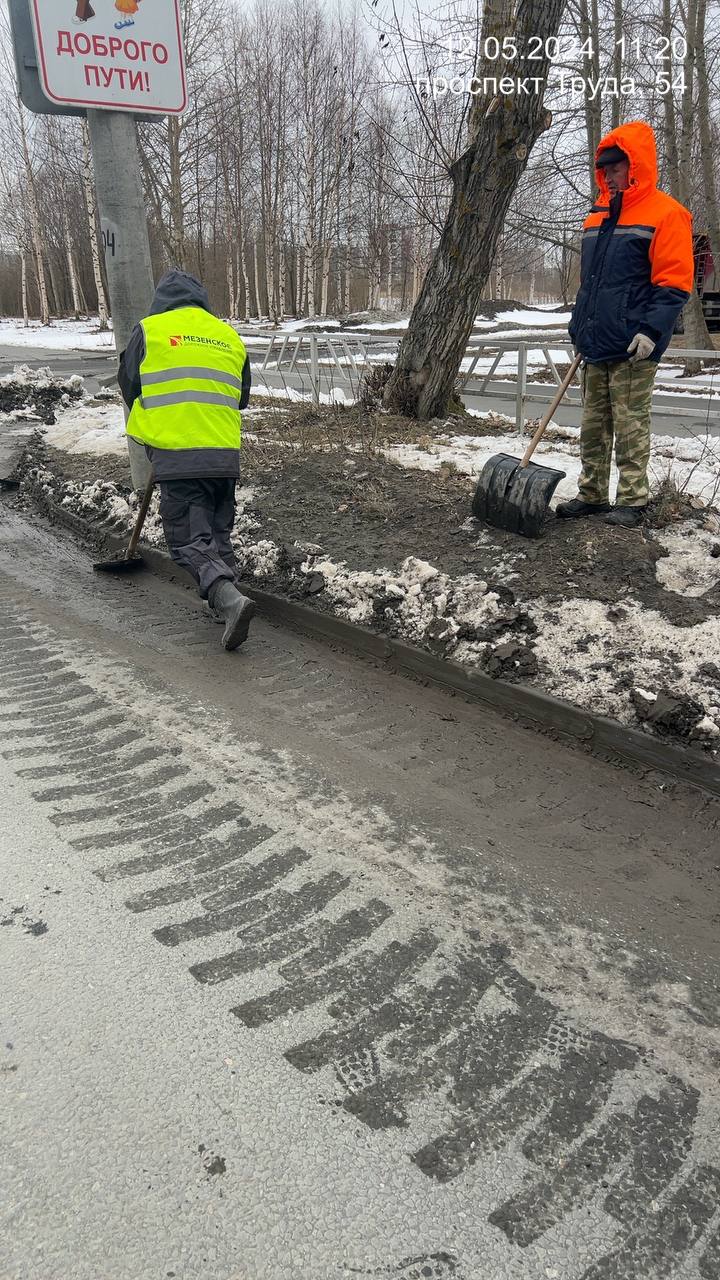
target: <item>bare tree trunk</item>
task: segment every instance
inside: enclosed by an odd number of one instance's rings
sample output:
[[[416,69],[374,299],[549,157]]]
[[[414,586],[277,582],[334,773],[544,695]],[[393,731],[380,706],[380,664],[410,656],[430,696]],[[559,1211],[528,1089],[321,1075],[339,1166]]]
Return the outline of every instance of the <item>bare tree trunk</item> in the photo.
[[[180,122],[177,117],[170,116],[167,125],[167,140],[170,169],[170,190],[169,194],[170,212],[170,249],[172,260],[172,265],[184,269],[186,265],[186,246],[182,189],[182,175],[180,151]]]
[[[686,55],[684,60],[685,90],[681,100],[680,129],[678,152],[678,175],[679,187],[676,196],[686,206],[690,200],[691,182],[694,108],[694,87],[696,46],[697,0],[687,0]]]
[[[42,324],[47,326],[50,322],[50,316],[47,289],[43,261],[43,243],[40,219],[24,121],[21,108],[18,104],[18,115],[22,145],[30,226],[37,278]]]
[[[493,300],[502,300],[502,294],[503,272],[501,251],[498,249],[495,259],[493,277]]]
[[[697,43],[698,115],[700,150],[709,242],[716,271],[720,277],[720,207],[718,203],[715,158],[710,120],[709,107],[711,88],[708,77],[705,47],[706,0],[699,0],[697,20]]]
[[[87,123],[83,120],[83,185],[87,215],[88,235],[90,245],[93,275],[97,295],[99,319],[99,327],[101,331],[107,330],[109,317],[107,300],[102,276],[97,233],[95,193],[93,181],[89,135]]]
[[[303,279],[303,266],[301,256],[301,247],[297,245],[295,251],[296,261],[295,282],[296,286],[295,307],[295,315],[299,318],[302,313]]]
[[[713,350],[713,342],[708,330],[707,323],[703,310],[701,299],[695,286],[683,311],[684,333],[686,344],[690,349],[705,350]],[[694,357],[684,360],[683,377],[689,377],[694,376],[701,372],[704,364],[703,359]]]
[[[51,311],[56,315],[62,314],[63,308],[63,290],[59,287],[56,269],[54,254],[49,251],[46,256],[48,274],[50,287],[49,292],[49,302]]]
[[[277,319],[277,314],[275,302],[275,262],[274,247],[271,236],[271,231],[266,227],[264,238],[265,283],[268,306],[268,315],[274,323]]]
[[[313,237],[313,229],[308,219],[305,230],[305,289],[307,313],[309,317],[314,317],[316,313],[315,290],[315,247]]]
[[[66,200],[62,199],[62,212],[61,210],[63,234],[68,272],[71,290],[73,310],[75,319],[80,318],[81,306],[78,285],[77,274],[75,266]]]
[[[328,316],[329,292],[329,287],[331,260],[331,246],[330,242],[326,241],[323,245],[321,295],[321,315]]]
[[[579,0],[581,41],[588,42],[592,51],[587,62],[587,76],[597,83],[599,79],[599,46],[600,36],[598,18],[597,0],[590,0],[592,9],[588,10],[588,0]],[[587,92],[584,96],[584,101],[588,154],[589,189],[591,199],[596,189],[595,164],[595,155],[602,136],[601,100],[599,93],[593,100]]]
[[[278,301],[277,310],[277,316],[281,321],[284,316],[286,309],[286,263],[285,246],[281,240],[277,246],[278,281],[277,286]]]
[[[244,296],[244,319],[247,321],[250,315],[250,288],[245,241],[241,222],[239,230],[236,253],[237,257],[237,264],[238,278],[241,277],[243,282]]]
[[[345,315],[350,314],[351,298],[351,246],[348,238],[344,251],[344,271],[343,294],[342,309]]]
[[[519,94],[500,98],[477,97],[471,108],[468,147],[451,168],[453,190],[443,231],[385,390],[384,404],[423,419],[445,413],[502,229],[506,213],[535,141],[551,123],[551,114],[543,109],[542,95]],[[483,21],[483,38],[496,33],[515,34],[519,51],[525,49],[531,36],[539,36],[544,48],[548,37],[557,35],[564,0],[521,0],[513,23],[511,0],[488,0]],[[494,64],[482,60],[476,74],[492,76],[496,71]],[[524,64],[519,60],[506,67],[506,74],[522,76]],[[535,74],[545,80],[550,61],[539,61]]]
[[[345,314],[349,314],[351,305],[351,281],[352,263],[353,197],[354,141],[352,125],[350,131],[351,135],[348,168],[347,191],[347,215],[345,231],[344,274],[344,290],[342,307]]]
[[[238,308],[238,302],[234,262],[234,257],[230,244],[231,230],[228,224],[228,249],[226,257],[226,279],[228,291],[229,307],[228,311],[229,319],[234,320],[239,319]]]
[[[673,93],[669,92],[663,95],[665,140],[664,150],[668,168],[668,184],[674,197],[680,199],[680,183],[677,142],[677,131]],[[665,39],[671,41],[673,34],[671,0],[663,0],[663,11],[662,32]],[[659,63],[659,67],[669,83],[672,83],[672,64],[669,56],[664,56]]]
[[[335,223],[336,252],[335,259],[335,298],[334,313],[339,314],[342,306],[343,284],[343,251],[342,238],[341,199],[342,191],[340,182],[338,182],[336,190]]]
[[[613,58],[613,73],[618,87],[622,80],[623,64],[621,39],[623,30],[623,0],[613,0],[614,49]],[[620,106],[621,100],[618,94],[611,98],[611,129],[616,129],[620,124]]]
[[[28,297],[27,280],[27,255],[24,248],[21,252],[21,287],[22,303],[23,323],[25,328],[29,327]]]
[[[680,117],[680,136],[678,148],[678,191],[673,193],[684,204],[689,205],[692,191],[695,67],[697,48],[698,0],[688,0],[686,20],[686,55],[684,61],[685,91],[682,97]],[[685,336],[691,349],[708,350],[713,348],[697,287],[693,287],[691,296],[683,311]],[[685,360],[683,376],[693,376],[701,372],[704,363],[699,357]]]
[[[253,254],[254,276],[254,284],[256,311],[258,318],[262,317],[263,313],[261,305],[261,300],[259,278],[258,247],[257,242],[257,235],[253,235]]]

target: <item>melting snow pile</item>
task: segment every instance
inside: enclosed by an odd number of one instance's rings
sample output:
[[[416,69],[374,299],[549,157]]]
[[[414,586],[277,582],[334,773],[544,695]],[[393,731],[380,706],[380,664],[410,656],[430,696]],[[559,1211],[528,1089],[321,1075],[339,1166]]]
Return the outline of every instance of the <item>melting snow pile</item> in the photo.
[[[79,402],[66,409],[45,432],[45,440],[47,444],[70,453],[84,453],[97,455],[108,454],[127,457],[124,413],[119,398],[113,394],[102,398],[101,404],[95,399]]]
[[[72,513],[110,527],[122,536],[131,530],[136,519],[139,500],[138,494],[121,491],[113,482],[101,480],[91,482],[61,481],[50,471],[42,467],[33,467],[28,471],[25,482]],[[276,544],[265,539],[255,539],[253,535],[261,522],[246,508],[253,500],[252,490],[241,487],[237,492],[238,511],[232,540],[242,575],[263,578],[273,575],[277,565],[279,550]],[[147,545],[165,548],[165,543],[159,508],[159,494],[157,489],[153,495],[143,529],[142,539]]]
[[[83,379],[77,374],[63,380],[54,376],[48,367],[33,369],[26,365],[19,365],[14,368],[13,372],[0,377],[0,431],[3,423],[13,423],[21,421],[51,424],[55,422],[55,409],[68,407],[83,395]]]

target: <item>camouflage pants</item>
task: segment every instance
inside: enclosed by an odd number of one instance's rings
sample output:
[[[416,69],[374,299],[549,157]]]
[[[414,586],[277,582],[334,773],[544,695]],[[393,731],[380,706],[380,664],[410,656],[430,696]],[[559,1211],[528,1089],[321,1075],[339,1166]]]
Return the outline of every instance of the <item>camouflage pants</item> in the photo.
[[[618,506],[637,507],[646,506],[648,499],[648,484],[647,473],[650,451],[650,422],[652,390],[657,369],[656,361],[644,360],[633,365],[626,361],[584,365],[582,378],[583,410],[580,441],[582,468],[579,484],[579,495],[582,500],[591,503],[606,503],[609,499],[610,466],[614,438],[616,462],[619,474],[616,502]]]

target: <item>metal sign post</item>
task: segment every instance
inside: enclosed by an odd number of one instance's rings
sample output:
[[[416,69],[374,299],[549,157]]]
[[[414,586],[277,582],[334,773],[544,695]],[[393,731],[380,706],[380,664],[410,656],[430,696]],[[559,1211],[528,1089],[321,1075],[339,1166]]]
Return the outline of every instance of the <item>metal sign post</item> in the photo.
[[[116,347],[119,354],[124,349],[134,326],[148,311],[154,290],[147,223],[138,156],[135,115],[145,117],[181,114],[188,102],[179,0],[10,0],[20,90],[27,107],[41,114],[69,113],[87,115]],[[150,472],[144,448],[128,440],[133,487],[144,488]],[[28,17],[32,19],[36,65],[27,51]]]
[[[109,293],[116,349],[119,355],[125,348],[133,328],[139,319],[147,315],[154,291],[154,285],[146,214],[140,173],[135,122],[129,114],[88,108],[87,113]],[[132,479],[134,489],[144,489],[149,478],[150,466],[143,446],[128,437],[127,441]]]

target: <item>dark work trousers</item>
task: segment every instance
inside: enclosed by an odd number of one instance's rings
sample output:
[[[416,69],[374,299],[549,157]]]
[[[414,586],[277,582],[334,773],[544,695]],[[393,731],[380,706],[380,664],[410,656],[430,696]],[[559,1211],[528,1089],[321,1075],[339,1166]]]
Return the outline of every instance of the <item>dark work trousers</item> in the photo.
[[[160,511],[166,543],[173,559],[195,578],[201,598],[206,599],[213,583],[222,578],[234,581],[238,573],[230,538],[235,516],[235,479],[224,477],[208,479],[176,479],[159,482],[160,498]]]

